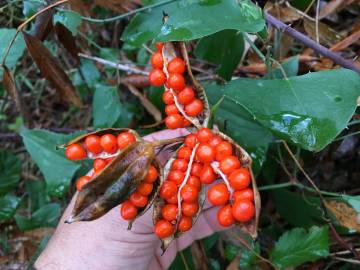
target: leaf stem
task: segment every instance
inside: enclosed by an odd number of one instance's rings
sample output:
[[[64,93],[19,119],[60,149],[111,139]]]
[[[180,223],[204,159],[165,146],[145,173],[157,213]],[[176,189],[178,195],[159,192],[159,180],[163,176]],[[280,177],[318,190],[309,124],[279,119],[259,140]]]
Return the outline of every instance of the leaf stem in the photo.
[[[82,16],[81,19],[90,23],[99,23],[99,24],[103,23],[107,23],[115,21],[124,19],[130,16],[139,12],[145,11],[150,9],[153,8],[168,4],[179,0],[167,0],[161,2],[146,6],[133,10],[124,14],[119,15],[114,17],[103,19],[95,19],[90,17],[86,17]]]

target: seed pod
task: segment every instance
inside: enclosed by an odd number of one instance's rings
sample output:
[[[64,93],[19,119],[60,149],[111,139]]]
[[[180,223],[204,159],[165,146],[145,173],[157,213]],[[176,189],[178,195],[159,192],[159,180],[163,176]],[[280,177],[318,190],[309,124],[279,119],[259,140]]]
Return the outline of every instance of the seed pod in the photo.
[[[182,203],[182,199],[180,195],[181,190],[185,185],[189,179],[192,165],[195,159],[195,155],[198,144],[192,150],[188,163],[184,178],[182,182],[179,186],[176,196],[177,196],[177,203],[178,209],[177,218],[175,222],[174,221],[174,226],[175,230],[173,234],[160,240],[162,241],[162,247],[163,253],[167,248],[173,239],[179,237],[183,232],[178,231],[178,227],[180,220],[182,216],[182,209],[181,207]],[[153,216],[153,220],[154,226],[161,218],[161,210],[165,204],[165,200],[159,196],[154,201]],[[164,176],[160,184],[160,188],[165,181],[168,177],[171,170],[172,163],[177,159],[177,155],[179,151],[185,144],[183,144],[174,154],[167,162],[164,168]],[[198,217],[201,212],[203,204],[205,200],[205,194],[204,189],[200,188],[197,201],[198,205],[199,203],[199,208],[196,214],[192,218],[192,224],[196,224],[195,223]]]
[[[163,58],[164,64],[163,70],[165,74],[167,79],[169,79],[168,65],[174,58],[179,56],[183,58],[186,64],[189,85],[195,90],[196,96],[197,99],[201,100],[203,108],[201,113],[196,116],[191,116],[187,114],[185,110],[185,106],[180,103],[178,99],[178,96],[174,90],[165,84],[165,90],[170,92],[173,95],[176,107],[184,118],[192,123],[198,129],[203,126],[207,126],[209,119],[210,115],[210,111],[208,101],[206,97],[205,91],[201,84],[197,81],[193,75],[189,61],[185,43],[181,42],[177,43],[173,42],[174,43],[169,42],[164,44],[162,51]]]
[[[102,135],[109,134],[113,135],[116,137],[120,134],[124,132],[128,132],[133,135],[138,142],[142,140],[140,136],[133,130],[126,128],[105,128],[107,129],[103,129],[88,133],[81,135],[65,144],[57,147],[62,148],[67,148],[72,145],[74,144],[78,144],[82,146],[86,152],[86,156],[81,159],[93,159],[100,158],[104,159],[114,157],[120,154],[124,149],[117,149],[117,151],[113,153],[109,153],[104,150],[103,150],[99,153],[94,153],[90,151],[86,148],[85,142],[86,138],[92,135],[95,135],[101,137]]]
[[[144,178],[155,156],[153,145],[147,142],[140,143],[137,143],[131,151],[124,155],[120,155],[96,177],[83,188],[80,192],[73,211],[67,222],[70,223],[76,221],[88,221],[96,219],[100,217],[116,206],[127,200],[130,194],[135,191],[138,185]]]

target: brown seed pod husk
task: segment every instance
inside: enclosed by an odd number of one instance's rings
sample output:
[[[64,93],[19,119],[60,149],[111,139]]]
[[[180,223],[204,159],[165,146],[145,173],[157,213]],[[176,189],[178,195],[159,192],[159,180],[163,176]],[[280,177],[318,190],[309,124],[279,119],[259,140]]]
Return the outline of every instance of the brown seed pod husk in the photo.
[[[184,59],[186,65],[187,71],[187,82],[192,86],[196,93],[197,98],[201,100],[203,104],[203,110],[201,114],[195,117],[188,116],[184,110],[184,106],[178,102],[175,91],[165,85],[166,90],[170,91],[174,97],[175,103],[176,106],[182,115],[189,121],[198,129],[203,126],[207,126],[209,121],[210,115],[210,110],[209,105],[204,88],[201,85],[194,77],[191,69],[185,43],[183,42],[169,42],[164,44],[162,51],[164,66],[163,71],[168,79],[169,73],[167,67],[168,63],[175,57],[180,57]]]
[[[236,143],[228,136],[223,133],[213,130],[213,133],[220,136],[224,140],[230,142],[233,146],[234,154],[238,157],[241,164],[241,167],[246,168],[249,170],[251,177],[251,187],[253,191],[254,195],[255,215],[254,219],[248,222],[244,223],[236,223],[244,232],[249,234],[253,239],[257,239],[257,234],[259,217],[261,209],[261,201],[255,178],[251,168],[252,164],[252,160],[249,154],[240,146]]]
[[[65,144],[58,146],[58,148],[65,148],[72,144],[76,143],[80,144],[84,144],[86,137],[93,135],[101,136],[107,134],[111,134],[115,136],[119,135],[121,133],[125,132],[129,132],[133,134],[138,142],[142,141],[142,139],[138,134],[138,133],[131,129],[127,128],[105,128],[107,129],[102,129],[92,132],[81,135],[70,141]],[[117,156],[118,155],[124,150],[119,150],[116,152],[111,154],[104,151],[98,154],[95,154],[89,151],[87,151],[87,157],[83,159],[92,159],[101,158],[103,159]]]
[[[114,207],[120,204],[129,198],[130,194],[135,191],[140,182],[144,179],[155,156],[153,144],[146,142],[132,144],[136,146],[130,150],[125,156],[120,155],[97,176],[91,181],[83,186],[75,203],[75,206],[71,215],[67,222],[67,223],[71,223],[75,221],[90,221],[98,218],[105,214]]]

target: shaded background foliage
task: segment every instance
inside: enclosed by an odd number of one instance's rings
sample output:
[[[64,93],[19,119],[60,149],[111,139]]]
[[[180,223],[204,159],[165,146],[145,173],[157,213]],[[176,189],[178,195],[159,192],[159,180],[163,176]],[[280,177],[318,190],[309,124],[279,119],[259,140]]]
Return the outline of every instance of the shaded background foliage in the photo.
[[[159,1],[155,0],[89,1],[73,0],[66,4],[44,12],[25,27],[15,40],[4,63],[7,68],[0,67],[0,121],[0,264],[2,269],[28,269],[45,246],[64,208],[74,192],[72,183],[90,167],[89,162],[73,162],[66,159],[63,152],[55,147],[85,131],[104,127],[131,127],[143,135],[164,128],[158,118],[164,108],[161,99],[163,89],[149,86],[146,75],[149,70],[150,51],[154,49],[154,41],[188,41],[190,60],[197,77],[205,86],[213,114],[212,122],[232,137],[252,155],[263,204],[258,242],[252,242],[234,228],[199,241],[178,255],[170,269],[284,269],[290,267],[322,269],[355,269],[360,262],[356,250],[359,246],[359,226],[360,200],[358,187],[360,172],[359,111],[360,79],[358,73],[338,67],[334,62],[279,31],[267,26],[261,9],[248,0]],[[356,1],[325,1],[297,0],[289,2],[268,1],[264,10],[348,59],[352,59],[359,54],[360,10]],[[3,61],[8,46],[21,23],[52,2],[39,0],[9,1],[0,5],[0,60]],[[303,167],[325,198],[323,203],[302,172]],[[284,141],[290,145],[290,149],[284,147]]]

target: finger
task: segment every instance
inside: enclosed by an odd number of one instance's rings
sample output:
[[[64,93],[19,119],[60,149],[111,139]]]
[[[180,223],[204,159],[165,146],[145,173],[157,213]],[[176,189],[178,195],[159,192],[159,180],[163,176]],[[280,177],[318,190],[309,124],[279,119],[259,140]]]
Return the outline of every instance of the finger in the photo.
[[[161,256],[162,252],[160,248],[157,251],[156,257],[159,262],[163,268],[167,269],[175,258],[178,251],[182,250],[191,245],[195,240],[199,240],[216,232],[227,229],[218,224],[216,216],[217,216],[218,207],[213,207],[202,212],[194,226],[191,230],[183,234],[180,238],[175,241],[173,241],[165,253]]]

